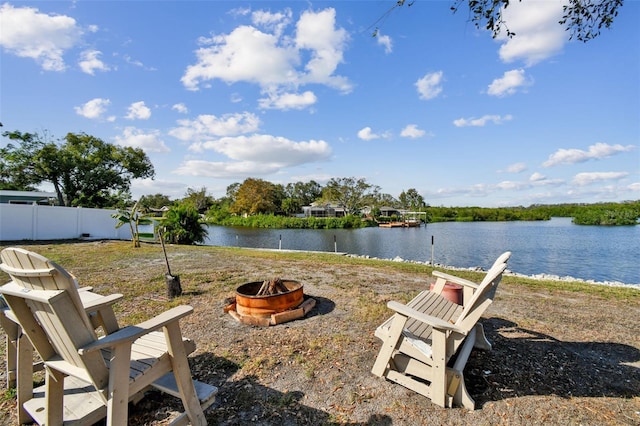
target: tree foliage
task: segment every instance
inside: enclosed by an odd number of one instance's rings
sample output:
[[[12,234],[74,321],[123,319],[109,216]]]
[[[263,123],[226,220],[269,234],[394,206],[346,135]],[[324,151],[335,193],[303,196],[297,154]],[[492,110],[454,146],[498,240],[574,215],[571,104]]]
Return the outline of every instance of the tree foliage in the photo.
[[[322,196],[322,186],[312,179],[310,182],[303,182],[299,181],[294,183],[290,183],[286,185],[285,190],[286,197],[295,200],[298,205],[302,206],[306,206],[311,204]]]
[[[569,39],[575,39],[586,42],[600,35],[602,28],[610,28],[618,14],[619,9],[623,4],[624,0],[568,0],[563,6],[563,17],[558,23],[563,26],[570,34]],[[516,0],[455,0],[450,8],[455,13],[464,8],[469,10],[469,20],[478,28],[491,31],[494,38],[504,31],[509,38],[517,35],[508,28],[508,23],[503,18],[503,11]],[[411,7],[417,0],[397,0],[394,5],[380,18],[376,24],[384,19],[395,9],[403,6]],[[377,26],[373,33],[374,37],[378,34]],[[518,0],[516,1],[533,1],[531,0]]]
[[[322,197],[324,201],[330,202],[334,202],[344,207],[346,215],[355,214],[359,212],[365,205],[374,203],[380,190],[379,187],[368,183],[364,178],[357,179],[353,176],[348,178],[333,178],[328,181],[322,192]]]
[[[248,178],[240,185],[235,193],[235,199],[230,208],[231,212],[237,214],[246,214],[250,215],[262,213],[272,213],[278,210],[279,206],[276,202],[278,198],[278,189],[273,183],[260,179]]]
[[[90,207],[112,207],[124,199],[130,199],[130,181],[135,178],[145,178],[154,176],[153,166],[143,150],[129,147],[120,147],[103,142],[101,139],[85,134],[68,133],[60,143],[46,141],[36,133],[23,133],[15,131],[2,133],[12,141],[0,150],[1,177],[3,187],[21,190],[30,190],[42,183],[50,183],[54,188],[60,205]]]
[[[166,241],[176,244],[189,244],[204,243],[208,234],[207,230],[201,220],[201,216],[192,204],[180,202],[176,204],[169,209],[161,220],[161,226],[164,228],[162,233]]]
[[[197,190],[190,188],[189,187],[185,196],[182,201],[189,204],[195,208],[200,214],[204,213],[214,204],[214,200],[212,196],[207,195],[207,190],[204,186],[201,189]]]
[[[399,201],[402,208],[416,211],[421,209],[426,206],[423,195],[422,197],[415,188],[411,188],[406,191],[402,191],[402,192],[399,196]]]
[[[140,209],[147,211],[154,209],[158,210],[164,207],[170,207],[173,203],[169,196],[158,193],[151,195],[145,195],[140,198],[139,203]]]

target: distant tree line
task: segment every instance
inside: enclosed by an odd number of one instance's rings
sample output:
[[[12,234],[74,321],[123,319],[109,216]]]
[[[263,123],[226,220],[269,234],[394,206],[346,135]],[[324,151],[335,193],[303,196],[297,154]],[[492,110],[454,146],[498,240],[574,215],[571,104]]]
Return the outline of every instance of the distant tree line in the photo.
[[[229,185],[224,196],[217,199],[207,194],[207,188],[188,189],[183,199],[173,200],[164,194],[145,195],[136,201],[132,200],[130,189],[131,179],[154,177],[153,166],[143,150],[109,144],[91,135],[68,133],[63,140],[51,141],[44,135],[14,131],[2,133],[10,141],[4,148],[0,148],[0,189],[21,190],[33,190],[42,183],[51,183],[55,189],[59,205],[69,206],[120,209],[118,219],[123,223],[145,216],[162,217],[168,240],[179,243],[204,241],[206,234],[199,224],[204,223],[224,225],[281,228],[351,228],[375,225],[383,207],[406,212],[417,212],[419,218],[429,222],[456,221],[488,221],[547,220],[553,217],[572,217],[575,224],[590,225],[636,225],[640,216],[640,201],[617,203],[540,205],[497,208],[467,207],[430,207],[414,187],[402,191],[397,198],[359,177],[331,178],[324,186],[314,181],[276,184],[261,179],[251,178]],[[314,204],[339,206],[344,212],[344,217],[318,218],[313,217],[301,218],[303,207]],[[404,219],[396,215],[386,220]]]

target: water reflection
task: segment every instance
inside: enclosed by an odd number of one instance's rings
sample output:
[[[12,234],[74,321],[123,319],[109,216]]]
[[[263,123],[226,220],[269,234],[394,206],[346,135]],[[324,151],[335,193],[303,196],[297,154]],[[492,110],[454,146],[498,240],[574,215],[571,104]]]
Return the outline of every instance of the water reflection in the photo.
[[[550,221],[532,222],[507,222],[437,223],[419,228],[368,228],[353,230],[330,230],[264,229],[210,226],[207,245],[319,251],[336,251],[389,259],[399,257],[406,260],[431,261],[432,246],[434,262],[462,267],[489,267],[498,255],[507,250],[514,252],[509,264],[511,270],[527,275],[550,274],[602,281],[615,281],[633,284],[640,283],[640,268],[637,257],[640,252],[640,226],[628,227],[574,226],[568,218],[555,218]]]

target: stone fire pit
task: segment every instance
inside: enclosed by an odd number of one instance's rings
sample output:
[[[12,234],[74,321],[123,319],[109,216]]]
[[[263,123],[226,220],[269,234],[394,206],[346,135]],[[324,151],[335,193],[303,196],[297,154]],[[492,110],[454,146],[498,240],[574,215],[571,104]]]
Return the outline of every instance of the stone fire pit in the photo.
[[[236,295],[224,309],[237,320],[243,323],[262,326],[275,325],[304,317],[315,305],[315,300],[304,296],[302,283],[296,281],[277,278],[272,280],[251,282],[239,286],[236,290]]]

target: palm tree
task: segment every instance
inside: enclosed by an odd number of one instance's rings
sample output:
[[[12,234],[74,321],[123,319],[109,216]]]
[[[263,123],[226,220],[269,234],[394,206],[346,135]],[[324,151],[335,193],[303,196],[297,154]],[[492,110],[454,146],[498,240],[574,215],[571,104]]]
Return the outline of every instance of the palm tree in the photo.
[[[125,224],[129,224],[131,232],[133,245],[135,248],[140,247],[138,225],[147,225],[152,223],[151,219],[144,216],[140,211],[138,207],[139,205],[139,201],[129,210],[118,209],[118,212],[111,215],[114,218],[119,220],[115,227],[117,229]]]

